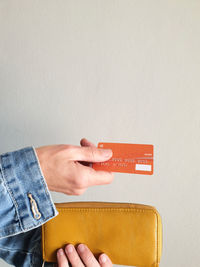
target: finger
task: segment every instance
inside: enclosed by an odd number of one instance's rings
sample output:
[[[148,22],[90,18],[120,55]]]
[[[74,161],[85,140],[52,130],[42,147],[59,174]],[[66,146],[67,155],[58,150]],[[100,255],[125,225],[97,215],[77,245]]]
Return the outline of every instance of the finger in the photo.
[[[82,244],[79,244],[77,248],[77,250],[82,260],[85,265],[85,266],[90,267],[99,267],[99,263],[98,262],[91,251],[89,249],[86,245]]]
[[[58,267],[69,267],[68,261],[66,256],[63,250],[64,249],[60,249],[57,251],[57,255]]]
[[[78,173],[80,173],[84,182],[84,186],[87,187],[95,185],[109,184],[113,181],[114,177],[114,175],[112,172],[102,171],[97,171],[92,168],[79,164],[77,165],[78,171]]]
[[[106,149],[98,148],[90,146],[85,147],[73,146],[71,149],[71,160],[78,161],[98,162],[108,161],[107,160],[112,157],[112,150],[110,149]]]
[[[80,142],[81,146],[89,146],[96,147],[94,144],[85,138],[82,138]]]
[[[88,146],[93,147],[97,147],[95,145],[85,138],[82,138],[80,142],[81,146],[88,147]],[[86,162],[80,162],[82,165],[92,167],[92,163]]]
[[[113,266],[113,265],[109,257],[104,253],[100,255],[99,258],[99,262],[101,267],[109,267]]]
[[[72,244],[68,244],[65,248],[65,251],[67,255],[68,259],[70,262],[72,266],[73,267],[84,267],[84,266],[76,250]]]

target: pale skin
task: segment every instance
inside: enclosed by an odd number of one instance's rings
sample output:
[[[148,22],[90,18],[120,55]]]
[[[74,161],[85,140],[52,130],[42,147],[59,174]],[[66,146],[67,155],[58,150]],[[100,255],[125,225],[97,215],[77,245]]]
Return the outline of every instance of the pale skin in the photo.
[[[77,250],[72,244],[68,244],[65,248],[63,251],[63,249],[59,249],[57,253],[57,257],[58,265],[60,267],[66,267],[70,266],[75,267],[85,267],[83,266],[92,267],[111,267],[112,263],[108,256],[104,253],[99,256],[98,260],[97,260],[89,249],[85,244],[79,244],[77,248]],[[71,265],[68,265],[70,261]]]
[[[49,145],[35,148],[40,164],[43,173],[48,186],[49,190],[63,193],[69,195],[81,195],[91,186],[109,184],[113,181],[114,176],[112,172],[102,171],[97,171],[91,168],[91,163],[107,161],[112,157],[112,150],[108,149],[97,148],[96,146],[85,138],[80,141],[80,146],[69,145],[65,144],[53,145]],[[84,266],[91,267],[98,267],[96,266],[108,267],[112,266],[112,263],[108,256],[104,253],[99,256],[98,261],[94,256],[86,244],[79,244],[76,249],[72,244],[67,244],[65,248],[57,250],[57,261],[59,267],[65,267],[69,266],[76,267],[80,267]]]

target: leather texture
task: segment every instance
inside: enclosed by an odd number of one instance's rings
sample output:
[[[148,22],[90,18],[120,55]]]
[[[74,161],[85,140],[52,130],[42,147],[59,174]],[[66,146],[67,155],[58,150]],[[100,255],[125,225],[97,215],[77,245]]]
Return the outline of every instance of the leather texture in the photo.
[[[42,225],[42,248],[44,261],[51,262],[56,262],[56,250],[64,246],[69,243],[76,245],[80,243],[86,244],[96,257],[104,252],[109,256],[113,264],[125,265],[141,267],[159,267],[162,248],[162,227],[161,218],[158,212],[154,207],[140,204],[111,202],[69,202],[67,203],[54,203],[59,214],[54,218]]]

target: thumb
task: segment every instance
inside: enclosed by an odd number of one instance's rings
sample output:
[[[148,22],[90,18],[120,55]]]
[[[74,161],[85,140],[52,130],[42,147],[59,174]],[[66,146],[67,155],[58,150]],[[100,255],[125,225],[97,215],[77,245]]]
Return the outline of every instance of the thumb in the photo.
[[[112,150],[110,149],[106,149],[98,148],[91,146],[80,147],[76,146],[73,150],[72,160],[80,161],[95,162],[101,162],[106,161],[110,158],[112,157]]]

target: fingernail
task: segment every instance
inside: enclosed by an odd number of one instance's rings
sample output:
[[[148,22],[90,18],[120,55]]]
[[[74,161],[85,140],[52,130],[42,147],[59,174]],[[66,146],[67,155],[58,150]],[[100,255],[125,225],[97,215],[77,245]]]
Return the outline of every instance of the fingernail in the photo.
[[[72,245],[68,245],[67,247],[66,245],[66,250],[69,254],[70,253],[73,251],[73,246]]]
[[[102,254],[100,257],[100,263],[105,263],[107,260],[107,258],[105,254]]]
[[[63,255],[64,255],[63,249],[59,249],[58,251],[58,255],[62,256]]]
[[[112,150],[110,149],[100,149],[102,150],[102,154],[107,157],[110,157],[112,154]]]
[[[82,244],[81,243],[78,247],[78,249],[81,253],[82,252],[85,250],[85,246]]]

